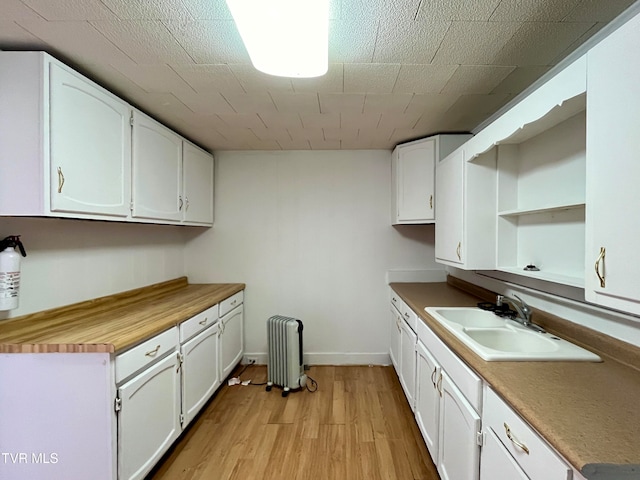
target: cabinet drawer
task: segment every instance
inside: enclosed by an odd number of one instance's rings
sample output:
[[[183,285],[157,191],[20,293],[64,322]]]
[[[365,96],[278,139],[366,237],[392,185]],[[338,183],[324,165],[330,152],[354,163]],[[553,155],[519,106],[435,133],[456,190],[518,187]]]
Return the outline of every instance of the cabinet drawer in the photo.
[[[219,304],[219,316],[221,317],[230,311],[238,306],[243,303],[243,297],[244,291],[241,291],[224,300]]]
[[[483,421],[485,428],[490,428],[496,435],[518,464],[526,473],[531,480],[570,480],[572,476],[572,471],[547,443],[515,412],[489,388],[485,387],[485,401],[483,415]],[[507,435],[506,427],[509,427],[511,439]],[[522,446],[518,446],[515,442],[519,442]]]
[[[115,360],[115,369],[116,383],[118,384],[130,376],[163,356],[168,352],[176,348],[179,342],[179,335],[177,326],[168,330],[117,356]]]
[[[200,313],[183,322],[179,325],[180,343],[182,343],[186,341],[209,326],[217,322],[218,318],[218,304],[215,305]]]
[[[417,330],[418,337],[424,344],[448,375],[470,404],[475,408],[477,412],[481,412],[482,402],[482,381],[478,375],[472,370],[452,351],[437,336],[429,327],[426,323],[421,320],[418,321]]]

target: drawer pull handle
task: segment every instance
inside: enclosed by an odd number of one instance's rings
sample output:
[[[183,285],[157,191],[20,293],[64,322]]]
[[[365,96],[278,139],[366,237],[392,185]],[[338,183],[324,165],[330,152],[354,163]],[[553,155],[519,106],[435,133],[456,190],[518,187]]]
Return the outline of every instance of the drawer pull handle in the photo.
[[[57,168],[58,178],[58,193],[62,193],[62,190],[65,180],[61,167],[59,167]]]
[[[595,263],[595,271],[599,279],[601,288],[605,288],[605,276],[604,271],[602,275],[600,273],[600,262],[602,261],[604,267],[605,254],[606,250],[604,246],[600,248],[600,253]]]
[[[508,438],[511,442],[523,451],[528,455],[530,454],[528,447],[524,444],[515,439],[512,434],[510,428],[506,422],[504,424],[505,431]]]
[[[237,301],[238,300],[234,300],[229,304],[233,306],[234,305],[236,305]]]
[[[405,318],[409,319],[410,317],[410,315],[406,312],[405,311],[404,316]]]
[[[145,356],[150,356],[152,357],[156,355],[161,347],[161,345],[157,345],[156,348],[145,353]]]
[[[206,325],[208,321],[208,318],[206,317],[205,316],[204,320],[200,321],[199,324],[202,325]]]

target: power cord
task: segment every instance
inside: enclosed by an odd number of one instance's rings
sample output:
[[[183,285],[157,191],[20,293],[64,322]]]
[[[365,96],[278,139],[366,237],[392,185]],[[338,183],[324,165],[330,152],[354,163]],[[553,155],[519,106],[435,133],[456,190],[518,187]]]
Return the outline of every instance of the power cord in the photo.
[[[304,386],[309,392],[314,393],[318,390],[318,384],[314,379],[307,375],[307,380]],[[314,387],[312,388],[314,389],[310,388],[309,383],[311,383],[311,387]]]
[[[311,377],[307,375],[307,379],[304,385],[300,385],[301,388],[306,388],[306,390],[312,393],[316,392],[318,390],[319,386],[316,380]],[[245,364],[238,374],[237,373],[236,378],[240,379],[241,374],[251,365],[255,365],[255,361],[251,360],[249,363]],[[262,386],[267,385],[267,382],[259,383],[254,383],[252,382],[248,385],[257,386]]]

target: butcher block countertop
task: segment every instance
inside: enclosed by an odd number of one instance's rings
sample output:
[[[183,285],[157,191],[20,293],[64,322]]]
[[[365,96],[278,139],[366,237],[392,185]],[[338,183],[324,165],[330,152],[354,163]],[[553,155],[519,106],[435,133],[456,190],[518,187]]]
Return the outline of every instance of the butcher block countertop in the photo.
[[[113,295],[36,313],[0,322],[0,353],[100,352],[119,353],[167,329],[180,323],[244,289],[245,284],[188,284],[186,276],[177,279]]]
[[[481,359],[424,311],[424,307],[474,306],[481,300],[495,301],[496,295],[450,276],[447,283],[392,283],[391,287],[446,344],[453,350],[584,476],[589,479],[640,479],[640,349],[631,345],[534,309],[533,320],[553,333],[599,354],[604,362],[488,362]]]

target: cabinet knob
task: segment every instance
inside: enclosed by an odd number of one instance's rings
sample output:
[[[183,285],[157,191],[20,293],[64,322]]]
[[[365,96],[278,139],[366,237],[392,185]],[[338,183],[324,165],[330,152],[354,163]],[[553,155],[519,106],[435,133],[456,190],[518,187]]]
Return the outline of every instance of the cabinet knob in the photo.
[[[605,288],[605,280],[604,263],[606,250],[604,246],[600,248],[600,253],[595,263],[595,271],[599,279],[601,288]],[[601,261],[603,267],[601,275],[600,271],[600,265]]]

